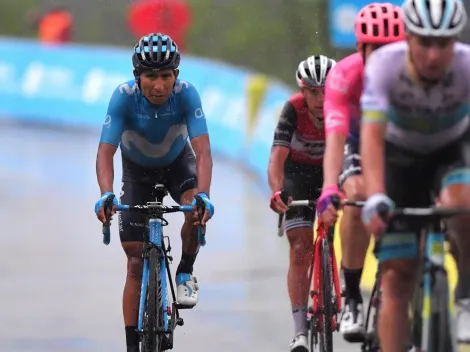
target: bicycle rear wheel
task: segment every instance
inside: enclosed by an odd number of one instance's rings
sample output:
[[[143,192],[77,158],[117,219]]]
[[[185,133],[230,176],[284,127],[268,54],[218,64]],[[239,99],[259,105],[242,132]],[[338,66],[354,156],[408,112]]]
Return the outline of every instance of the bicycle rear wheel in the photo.
[[[143,329],[142,352],[159,352],[163,351],[163,340],[164,320],[161,278],[160,276],[161,262],[159,256],[159,250],[154,247],[149,250],[149,281],[144,316]]]
[[[324,352],[333,352],[333,337],[332,335],[333,331],[332,327],[333,307],[332,290],[333,292],[332,277],[332,269],[330,253],[330,245],[327,238],[323,238],[321,245],[321,257],[322,262],[321,269],[321,276],[322,286],[321,291],[322,295],[323,315],[320,319],[322,325],[320,331],[320,350]]]

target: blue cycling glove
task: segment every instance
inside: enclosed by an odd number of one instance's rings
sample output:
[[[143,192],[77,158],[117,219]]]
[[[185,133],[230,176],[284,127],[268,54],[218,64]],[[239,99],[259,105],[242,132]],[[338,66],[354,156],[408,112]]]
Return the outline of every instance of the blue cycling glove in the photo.
[[[204,202],[205,210],[207,210],[209,214],[209,219],[213,217],[215,209],[214,206],[210,200],[208,195],[206,193],[202,192],[201,192],[197,194],[202,200]],[[194,200],[193,198],[192,205],[195,206],[197,205],[196,197]]]
[[[99,209],[102,208],[105,202],[110,195],[114,195],[113,202],[113,206],[117,206],[119,205],[117,197],[115,196],[113,192],[105,192],[97,202],[96,201],[95,207],[95,211],[96,215],[98,215]]]

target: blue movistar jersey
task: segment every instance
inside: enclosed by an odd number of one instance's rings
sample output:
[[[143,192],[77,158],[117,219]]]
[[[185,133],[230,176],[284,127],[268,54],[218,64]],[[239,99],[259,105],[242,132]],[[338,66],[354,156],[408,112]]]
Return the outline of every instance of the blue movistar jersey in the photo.
[[[107,114],[102,130],[100,142],[120,146],[123,154],[132,161],[144,167],[162,167],[171,164],[182,151],[188,140],[208,133],[205,116],[199,95],[195,87],[188,82],[178,79],[172,92],[166,103],[158,107],[154,106],[145,98],[134,80],[129,81],[117,87],[113,94],[109,103]]]

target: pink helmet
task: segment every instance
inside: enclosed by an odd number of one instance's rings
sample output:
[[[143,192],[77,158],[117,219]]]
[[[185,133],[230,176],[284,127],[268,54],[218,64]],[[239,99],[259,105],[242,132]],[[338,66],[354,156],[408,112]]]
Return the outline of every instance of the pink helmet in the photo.
[[[355,25],[355,34],[358,42],[365,44],[386,44],[406,39],[405,38],[405,30],[401,8],[390,3],[373,3],[366,6],[360,10],[356,18]]]

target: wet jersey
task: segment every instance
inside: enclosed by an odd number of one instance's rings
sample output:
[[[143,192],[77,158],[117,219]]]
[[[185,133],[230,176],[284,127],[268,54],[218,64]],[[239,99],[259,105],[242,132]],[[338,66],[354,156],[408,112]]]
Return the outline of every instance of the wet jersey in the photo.
[[[357,139],[359,135],[359,123],[361,115],[360,102],[361,93],[363,88],[363,79],[364,67],[362,55],[355,53],[339,61],[330,71],[326,79],[324,107],[325,125],[325,131],[327,135],[333,133],[339,133]]]
[[[296,163],[311,165],[322,165],[325,146],[325,139],[323,126],[318,128],[310,119],[307,105],[302,93],[296,93],[285,104],[280,116],[275,132],[274,137],[273,146],[282,146],[290,149],[290,160]]]
[[[171,164],[183,150],[188,140],[207,133],[206,121],[198,92],[194,86],[184,80],[177,80],[174,88],[169,98],[163,105],[156,107],[145,98],[134,79],[117,87],[111,98],[102,131],[100,142],[120,146],[123,154],[132,161],[144,167],[162,167]]]
[[[426,154],[441,148],[459,139],[469,127],[470,79],[470,46],[456,42],[454,49],[454,56],[444,80],[426,89],[419,84],[412,72],[408,54],[408,45],[405,41],[385,46],[377,50],[368,58],[365,71],[365,84],[361,102],[364,123],[386,123],[386,140],[391,143],[417,153]]]

